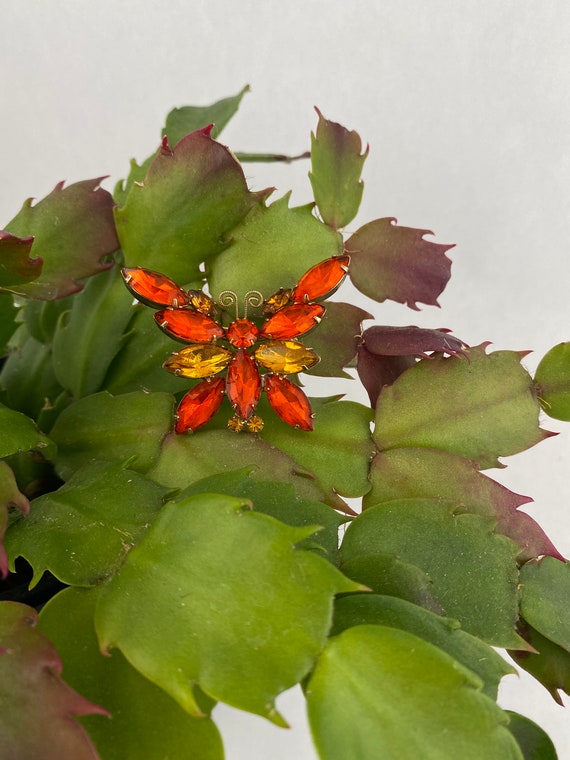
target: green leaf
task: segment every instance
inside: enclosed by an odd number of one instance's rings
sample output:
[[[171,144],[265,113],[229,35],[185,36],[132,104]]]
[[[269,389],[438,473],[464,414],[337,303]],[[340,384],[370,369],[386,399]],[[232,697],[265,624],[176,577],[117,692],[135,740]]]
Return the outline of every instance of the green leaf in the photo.
[[[292,288],[309,267],[342,252],[342,238],[339,234],[317,220],[312,213],[312,205],[292,208],[288,207],[289,193],[269,206],[257,205],[238,227],[232,230],[232,244],[212,262],[208,278],[210,291],[216,298],[223,290],[230,290],[237,294],[238,303],[242,305],[245,294],[252,290],[260,291],[266,299],[281,288]]]
[[[99,462],[78,470],[63,487],[32,500],[30,515],[13,523],[6,538],[6,545],[12,558],[23,555],[34,569],[31,585],[35,585],[47,569],[60,580],[69,585],[93,586],[118,570],[128,553],[144,534],[161,507],[166,489],[117,464],[111,465]]]
[[[201,278],[200,264],[223,250],[227,245],[225,239],[230,230],[261,200],[263,194],[249,192],[241,167],[227,148],[211,139],[208,128],[194,132],[180,140],[172,150],[166,142],[153,160],[144,181],[133,185],[123,207],[115,211],[117,229],[127,266],[139,266],[162,272],[182,285]]]
[[[55,760],[70,758],[77,760],[97,760],[98,756],[89,738],[80,725],[73,718],[78,715],[105,714],[104,710],[73,691],[60,679],[61,661],[52,644],[36,629],[37,613],[29,607],[15,602],[0,602],[0,756],[4,758]]]
[[[554,347],[546,354],[538,365],[534,379],[537,387],[537,392],[542,408],[550,417],[570,422],[570,342],[561,343]]]
[[[191,714],[201,714],[192,688],[195,683],[210,697],[263,716],[280,725],[286,725],[274,706],[275,696],[301,680],[308,673],[325,642],[332,615],[333,594],[356,590],[360,587],[342,576],[331,564],[311,553],[294,547],[314,530],[293,528],[261,514],[244,510],[248,501],[209,493],[165,506],[141,542],[129,554],[122,568],[102,590],[96,613],[96,627],[104,650],[117,645],[139,671],[174,697]],[[282,592],[285,578],[287,593]]]
[[[478,677],[439,649],[406,631],[382,626],[363,625],[350,628],[331,640],[318,662],[306,689],[309,718],[314,739],[321,757],[329,760],[397,758],[401,760],[433,760],[497,758],[504,760],[522,760],[522,754],[506,727],[507,717],[493,701],[480,692],[481,682]]]
[[[342,516],[321,502],[301,498],[291,483],[254,480],[254,467],[236,471],[220,473],[203,479],[194,483],[177,496],[177,501],[192,495],[203,493],[218,493],[245,498],[251,501],[254,510],[271,516],[291,526],[304,527],[319,525],[323,528],[297,545],[301,548],[314,548],[322,554],[323,550],[332,563],[336,563],[338,552],[338,531],[340,526],[347,521],[347,517]]]
[[[523,753],[524,760],[559,760],[554,746],[549,736],[535,723],[526,717],[511,711],[505,711],[509,717],[510,721],[508,725],[509,731],[513,734]]]
[[[461,629],[456,621],[444,618],[420,607],[398,598],[373,594],[359,594],[339,598],[335,604],[334,624],[330,635],[335,636],[351,626],[369,624],[382,625],[407,631],[438,647],[477,675],[483,683],[482,692],[492,699],[496,699],[500,680],[506,675],[517,671],[490,647]]]
[[[41,300],[53,300],[81,290],[82,286],[78,281],[106,269],[109,265],[103,262],[104,258],[119,248],[113,217],[113,200],[110,194],[99,187],[100,178],[76,183],[64,189],[63,183],[59,183],[49,195],[34,205],[31,199],[26,201],[20,212],[6,227],[12,234],[20,236],[34,236],[34,254],[44,260],[41,275],[31,282],[10,288],[13,292]]]
[[[38,431],[32,420],[19,412],[0,405],[0,458],[33,449],[40,450],[48,459],[55,454],[54,442]]]
[[[535,396],[532,380],[520,363],[521,352],[499,351],[486,355],[484,345],[467,351],[468,359],[437,356],[429,360],[422,360],[405,372],[390,386],[385,388],[378,398],[374,439],[381,450],[405,446],[441,449],[476,461],[481,469],[499,466],[498,457],[510,455],[531,447],[551,434],[538,428],[538,420],[540,408]]]
[[[0,578],[4,578],[8,573],[8,558],[7,553],[3,545],[3,540],[8,522],[8,508],[13,507],[19,509],[22,513],[27,514],[29,510],[29,504],[28,500],[20,491],[16,482],[13,471],[6,462],[0,460]]]
[[[50,434],[58,446],[58,456],[55,462],[57,470],[63,479],[67,479],[73,472],[91,462],[103,461],[124,463],[128,460],[132,469],[143,473],[150,468],[159,455],[162,441],[172,424],[173,399],[169,394],[135,392],[118,396],[113,396],[104,391],[81,399],[64,410],[58,418]]]
[[[132,316],[131,299],[125,288],[117,266],[104,273],[90,279],[83,292],[75,297],[71,309],[60,317],[53,340],[53,362],[55,374],[61,386],[69,390],[76,399],[100,390],[110,363],[121,348],[124,330]]]
[[[37,279],[42,271],[42,258],[29,258],[34,240],[33,237],[20,238],[0,229],[0,288],[9,288]]]
[[[362,146],[360,136],[354,131],[350,131],[339,124],[328,120],[316,109],[319,118],[316,133],[311,135],[311,164],[312,170],[309,175],[315,199],[324,222],[336,229],[344,227],[356,216],[360,205],[364,185],[360,178],[364,162],[368,154],[368,148],[361,154]]]
[[[14,304],[11,294],[0,294],[0,358],[6,354],[7,350],[7,345],[17,327],[16,317],[19,310]]]
[[[348,497],[360,497],[371,487],[368,478],[371,457],[375,450],[370,433],[371,409],[354,402],[312,398],[311,402],[315,416],[314,430],[310,432],[301,432],[290,427],[268,411],[264,416],[265,426],[261,434],[264,439],[284,452],[314,475],[319,486],[326,493],[328,502],[333,506],[339,506],[337,494]],[[263,409],[264,404],[260,404],[259,409]]]
[[[497,522],[495,530],[511,538],[520,548],[519,561],[523,562],[534,557],[546,554],[562,558],[542,529],[528,514],[518,511],[518,507],[531,501],[530,497],[522,496],[514,493],[497,482],[479,472],[474,462],[442,450],[410,447],[392,449],[378,453],[372,462],[370,476],[372,487],[363,500],[363,509],[382,502],[405,498],[441,498],[454,500],[462,505],[460,510],[495,518]]]
[[[251,477],[255,480],[266,482],[288,482],[293,486],[297,495],[310,500],[319,501],[323,499],[323,493],[313,481],[310,474],[301,468],[287,455],[260,439],[246,434],[239,435],[225,430],[205,430],[186,436],[171,434],[165,438],[159,457],[152,468],[148,473],[148,477],[169,488],[184,489],[204,478],[244,468],[252,468]]]
[[[27,300],[22,307],[20,312],[25,326],[30,336],[39,342],[46,344],[51,343],[59,320],[62,313],[71,309],[75,301],[75,296],[72,295],[67,297],[52,301]]]
[[[559,689],[570,695],[570,653],[565,649],[552,642],[529,625],[522,619],[519,624],[519,629],[525,640],[536,652],[525,650],[509,651],[509,654],[518,665],[532,675],[544,686],[559,705],[564,706]]]
[[[381,218],[368,223],[355,232],[345,243],[345,251],[351,255],[350,276],[356,288],[369,297],[379,302],[387,299],[406,304],[413,309],[418,309],[417,302],[439,306],[437,299],[445,287],[450,277],[451,261],[445,254],[452,246],[433,243],[424,239],[430,231],[397,226],[395,218]]]
[[[570,563],[561,562],[551,557],[545,557],[527,563],[520,569],[521,597],[521,612],[525,620],[535,629],[552,641],[570,652]]]
[[[349,378],[353,377],[343,370],[355,359],[358,348],[362,331],[362,320],[372,318],[371,314],[351,304],[334,302],[325,302],[326,312],[320,324],[303,341],[313,349],[321,359],[317,364],[311,368],[310,374],[320,376],[331,376]]]
[[[515,648],[522,643],[514,628],[518,613],[518,572],[516,562],[517,547],[508,539],[493,532],[494,521],[477,515],[457,513],[457,503],[435,499],[408,499],[389,502],[370,508],[356,518],[348,528],[341,549],[343,563],[358,557],[380,553],[393,554],[401,560],[421,568],[433,581],[432,591],[442,606],[445,615],[458,619],[465,630],[492,645]]]
[[[187,134],[194,131],[212,124],[214,125],[211,134],[213,139],[217,139],[221,132],[237,111],[244,95],[251,90],[247,84],[236,95],[222,99],[208,106],[186,106],[179,108],[175,108],[169,112],[162,135],[167,135],[170,144],[174,145]]]
[[[138,673],[117,650],[108,658],[101,654],[94,628],[93,619],[98,590],[69,588],[58,594],[42,609],[38,626],[55,644],[65,664],[65,676],[70,685],[95,702],[105,705],[111,715],[111,720],[105,720],[98,716],[88,716],[81,720],[105,760],[158,760],[193,757],[203,760],[223,760],[223,749],[218,730],[209,718],[193,718],[183,711],[180,706],[159,688]]]

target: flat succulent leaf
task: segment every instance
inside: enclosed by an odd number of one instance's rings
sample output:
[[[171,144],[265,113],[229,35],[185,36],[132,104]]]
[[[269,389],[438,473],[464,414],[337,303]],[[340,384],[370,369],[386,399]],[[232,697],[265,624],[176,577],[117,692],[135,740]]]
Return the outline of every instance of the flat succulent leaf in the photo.
[[[51,344],[58,323],[62,313],[71,310],[75,301],[75,294],[55,301],[41,301],[28,299],[20,310],[20,314],[28,334],[40,343]]]
[[[554,418],[570,422],[570,342],[561,343],[554,347],[546,354],[538,365],[534,379],[537,387],[537,393],[542,407],[547,414]]]
[[[117,229],[127,266],[138,266],[161,272],[182,285],[201,277],[200,264],[226,248],[225,237],[263,197],[263,193],[253,193],[248,190],[241,166],[227,148],[211,138],[209,127],[187,135],[172,149],[166,141],[151,163],[144,181],[133,185],[123,206],[115,212]]]
[[[173,352],[179,349],[181,345],[157,328],[153,312],[146,306],[136,305],[132,307],[131,319],[125,332],[121,349],[109,366],[103,384],[105,389],[114,394],[121,394],[139,390],[174,393],[186,390],[188,381],[164,370],[162,365]]]
[[[0,404],[0,458],[34,449],[40,451],[48,458],[54,455],[55,449],[53,441],[39,431],[33,421],[25,415],[15,410],[6,407]]]
[[[164,507],[141,542],[130,552],[122,568],[102,590],[96,613],[96,627],[104,650],[117,646],[137,669],[162,688],[192,714],[200,713],[191,685],[196,684],[209,696],[285,725],[273,703],[277,695],[301,680],[308,673],[325,642],[332,616],[333,594],[360,589],[329,563],[310,552],[294,547],[315,528],[293,528],[249,509],[247,500],[207,493]],[[284,577],[287,581],[287,594],[282,593]]]
[[[65,409],[58,418],[50,433],[58,448],[58,456],[54,463],[62,479],[68,479],[72,473],[88,463],[97,461],[120,462],[130,461],[129,467],[139,472],[146,472],[159,456],[162,440],[172,426],[173,397],[168,394],[135,392],[117,396],[102,392],[81,399]]]
[[[320,111],[316,109],[319,118],[316,132],[311,134],[311,171],[309,175],[316,203],[324,222],[335,229],[342,228],[356,216],[360,205],[364,186],[361,177],[362,168],[368,154],[368,146],[363,152],[360,136],[354,131],[350,131],[338,123],[325,119]]]
[[[300,497],[291,483],[275,481],[259,481],[254,478],[254,468],[250,467],[235,471],[221,473],[199,480],[184,490],[176,497],[176,501],[201,493],[221,493],[250,500],[253,510],[266,514],[291,526],[304,527],[319,525],[321,529],[297,545],[300,548],[312,548],[335,563],[338,555],[338,535],[339,527],[350,519],[339,514],[321,502]]]
[[[506,675],[517,671],[489,646],[462,630],[456,621],[444,618],[419,606],[395,597],[375,594],[357,594],[338,598],[336,602],[331,636],[337,635],[344,630],[353,626],[373,624],[382,625],[407,631],[438,647],[477,675],[483,683],[482,692],[492,699],[496,699],[500,680]]]
[[[169,488],[185,489],[194,483],[207,477],[220,475],[240,469],[252,467],[251,477],[262,482],[288,482],[293,486],[297,495],[301,498],[317,501],[324,499],[322,492],[310,474],[298,465],[287,455],[259,438],[244,434],[240,436],[225,430],[205,430],[185,436],[173,434],[167,436],[161,448],[160,455],[152,468],[148,472],[148,477]]]
[[[115,572],[122,564],[127,554],[144,534],[160,509],[167,489],[118,464],[110,464],[98,462],[78,470],[63,486],[32,501],[30,515],[12,524],[7,537],[6,546],[13,561],[18,556],[23,556],[33,568],[32,586],[38,582],[46,569],[65,584],[80,586],[93,586]]]
[[[436,330],[411,326],[401,327],[376,325],[366,329],[362,335],[362,342],[371,353],[386,356],[415,356],[427,358],[433,352],[457,357],[466,356],[467,345],[457,338],[449,334],[451,332],[444,328]]]
[[[357,557],[376,554],[382,552],[395,555],[401,560],[417,566],[426,572],[433,582],[433,594],[439,601],[446,616],[456,618],[465,630],[494,646],[514,647],[523,642],[514,630],[518,614],[518,571],[516,562],[517,546],[507,538],[494,532],[494,521],[477,515],[457,512],[457,503],[438,499],[401,499],[370,507],[353,521],[346,532],[341,548],[342,566]]]
[[[6,758],[54,760],[69,758],[80,760],[97,760],[98,755],[87,734],[74,718],[81,715],[94,714],[106,714],[104,710],[73,691],[60,677],[62,667],[60,658],[52,644],[36,629],[37,613],[31,608],[15,602],[1,602],[0,607],[0,756]]]
[[[451,261],[445,254],[453,245],[436,244],[423,238],[427,234],[433,234],[428,230],[424,230],[397,226],[396,219],[389,217],[369,222],[354,233],[345,243],[345,251],[351,255],[350,276],[356,288],[379,303],[387,299],[406,304],[413,309],[418,309],[417,302],[438,306],[438,297],[444,289],[450,277]]]
[[[570,653],[564,648],[559,646],[533,628],[522,619],[519,624],[519,630],[527,644],[526,650],[512,650],[508,652],[518,666],[527,671],[545,687],[556,702],[562,706],[564,705],[559,692],[563,691],[570,696]]]
[[[8,349],[7,344],[18,326],[16,319],[19,309],[16,307],[10,294],[0,294],[0,359],[4,356]]]
[[[216,140],[221,132],[237,111],[244,95],[251,90],[247,84],[235,95],[220,100],[207,106],[186,106],[172,109],[167,116],[162,135],[167,135],[170,145],[176,145],[186,134],[213,124],[211,135]]]
[[[30,282],[10,289],[22,295],[42,300],[53,300],[81,290],[82,286],[78,281],[104,270],[110,265],[104,262],[105,257],[117,250],[119,246],[113,218],[113,198],[107,191],[98,186],[102,178],[74,183],[65,188],[63,182],[57,184],[54,190],[45,198],[33,205],[31,199],[26,201],[20,212],[7,226],[7,230],[16,236],[34,236],[34,254],[43,260],[43,266],[40,276]]]
[[[0,460],[0,578],[5,578],[8,573],[8,556],[5,548],[3,545],[3,540],[8,522],[8,510],[11,508],[18,508],[22,513],[27,514],[29,510],[29,501],[20,491],[16,482],[13,471],[6,462]]]
[[[361,338],[363,320],[372,318],[371,314],[351,304],[336,302],[325,302],[326,312],[317,328],[301,340],[311,347],[321,359],[311,370],[311,375],[341,377],[347,378],[352,377],[343,369],[352,363],[356,355]]]
[[[69,391],[75,399],[100,391],[111,361],[122,347],[124,330],[132,316],[131,303],[119,273],[119,267],[115,267],[89,280],[84,290],[74,298],[72,308],[60,317],[53,339],[53,364],[56,377],[61,386]]]
[[[265,426],[261,434],[264,440],[283,451],[314,475],[319,486],[327,495],[331,505],[335,506],[335,494],[347,497],[358,497],[367,492],[370,486],[368,478],[370,462],[375,450],[370,433],[371,409],[354,402],[312,398],[311,403],[315,415],[313,431],[304,433],[290,427],[269,412],[263,415]],[[258,408],[263,410],[263,403]]]
[[[402,373],[414,365],[416,361],[413,356],[386,356],[374,354],[367,349],[362,343],[358,348],[357,357],[357,370],[359,378],[368,394],[372,408],[376,407],[378,397],[384,385],[392,385]]]
[[[375,760],[386,758],[435,760],[497,758],[504,760],[522,760],[521,751],[507,728],[508,717],[490,698],[481,692],[481,681],[473,672],[433,645],[407,631],[380,625],[358,625],[331,639],[320,659],[306,687],[309,721],[319,756],[328,760],[343,760],[360,757]]]
[[[552,741],[542,728],[528,718],[512,711],[505,711],[509,718],[508,729],[516,740],[523,754],[524,760],[558,760],[558,756]]]
[[[269,206],[257,205],[232,232],[232,244],[212,262],[207,276],[211,294],[215,297],[224,290],[230,290],[237,294],[238,304],[243,304],[243,298],[248,291],[258,290],[266,299],[281,288],[292,288],[304,273],[314,265],[342,252],[342,237],[313,216],[312,205],[289,208],[289,193]]]
[[[372,462],[370,474],[371,488],[362,501],[364,510],[378,503],[405,498],[441,498],[454,500],[461,504],[461,510],[496,519],[495,531],[506,535],[519,546],[519,563],[543,555],[551,555],[559,559],[563,558],[541,528],[528,514],[518,511],[518,507],[531,502],[531,498],[514,493],[497,482],[479,472],[474,462],[441,450],[409,447],[392,449],[378,453]]]
[[[483,344],[466,352],[469,359],[437,356],[429,360],[422,360],[404,373],[389,387],[384,388],[377,401],[374,439],[381,450],[404,446],[435,448],[445,450],[476,461],[482,469],[500,466],[498,457],[510,455],[531,447],[551,434],[539,428],[538,421],[540,409],[530,376],[520,364],[523,353],[510,351],[498,351],[487,355]]]
[[[2,400],[7,406],[16,409],[37,420],[44,409],[50,409],[63,390],[56,377],[54,372],[52,351],[51,346],[40,342],[29,335],[23,342],[12,350],[7,357],[0,374],[0,387],[2,391]],[[13,338],[19,338],[26,335],[25,327],[21,326]]]
[[[197,719],[190,716],[166,693],[141,675],[117,650],[109,657],[103,656],[100,651],[93,622],[98,589],[68,588],[57,595],[41,610],[38,627],[54,642],[65,664],[65,676],[68,683],[91,700],[104,705],[111,714],[111,721],[98,716],[85,716],[82,721],[101,755],[108,760],[163,760],[167,757],[196,758],[203,760],[223,760],[223,750],[220,736],[213,722],[207,717]]]
[[[528,562],[520,570],[521,596],[521,614],[531,626],[556,644],[570,652],[570,564],[547,556]]]
[[[33,237],[20,238],[6,231],[0,230],[0,289],[5,288],[9,289],[14,286],[29,282],[38,278],[41,273],[43,263],[41,258],[31,258],[30,255],[34,239]]]

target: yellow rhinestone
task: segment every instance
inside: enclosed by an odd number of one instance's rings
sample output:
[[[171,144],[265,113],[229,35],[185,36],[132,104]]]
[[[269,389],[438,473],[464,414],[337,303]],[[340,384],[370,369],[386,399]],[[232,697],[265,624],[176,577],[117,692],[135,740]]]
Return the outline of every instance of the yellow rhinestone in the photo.
[[[264,423],[262,419],[257,415],[253,415],[246,421],[247,429],[251,432],[259,432],[264,428]]]
[[[320,357],[311,349],[299,342],[292,340],[266,341],[259,345],[254,354],[255,360],[263,367],[277,374],[290,374],[300,372],[311,367],[320,361]]]
[[[190,303],[197,311],[210,316],[216,313],[217,309],[216,303],[212,298],[201,291],[191,290],[188,293]]]
[[[291,302],[292,293],[292,289],[282,289],[277,292],[264,301],[263,310],[264,314],[273,314],[281,308]]]
[[[241,432],[247,421],[236,415],[228,420],[227,425],[228,429],[234,432]]]
[[[226,368],[232,357],[232,352],[219,346],[208,344],[196,344],[184,348],[170,356],[163,365],[164,368],[176,375],[192,378],[201,378],[214,375]]]

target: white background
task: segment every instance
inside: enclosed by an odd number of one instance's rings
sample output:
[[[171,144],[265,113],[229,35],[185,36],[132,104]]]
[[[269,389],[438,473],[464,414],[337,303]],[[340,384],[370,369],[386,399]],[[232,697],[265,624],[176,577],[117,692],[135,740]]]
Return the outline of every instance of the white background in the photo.
[[[358,131],[371,148],[364,175],[366,186],[361,213],[350,229],[379,216],[396,216],[400,224],[434,230],[438,242],[455,242],[453,278],[440,300],[442,309],[427,307],[419,314],[397,305],[360,303],[373,309],[379,323],[448,327],[469,344],[492,340],[494,349],[535,349],[524,363],[531,371],[548,347],[570,338],[569,265],[570,159],[570,6],[566,0],[353,0],[208,0],[96,0],[1,0],[0,5],[0,168],[0,227],[12,218],[26,197],[42,198],[62,178],[69,182],[109,174],[114,181],[126,175],[130,158],[144,159],[155,149],[166,113],[174,106],[210,103],[250,83],[253,89],[221,139],[236,150],[300,152],[308,148],[317,104],[326,117]],[[496,476],[512,489],[535,497],[530,509],[565,554],[570,556],[570,439],[567,432],[513,458]],[[295,728],[280,731],[259,718],[216,708],[230,760],[314,759],[299,699],[288,693],[278,704]],[[501,703],[534,718],[554,737],[561,760],[570,759],[570,718],[533,679],[507,678]],[[295,205],[311,200],[306,165],[246,167],[253,190],[276,184],[281,192],[293,187]],[[334,390],[364,398],[339,380]],[[547,429],[564,430],[564,425],[545,419]]]

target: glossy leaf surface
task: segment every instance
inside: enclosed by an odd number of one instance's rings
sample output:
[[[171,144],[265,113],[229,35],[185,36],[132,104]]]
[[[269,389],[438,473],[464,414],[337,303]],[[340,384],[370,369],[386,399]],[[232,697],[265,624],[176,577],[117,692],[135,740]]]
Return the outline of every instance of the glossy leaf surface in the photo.
[[[54,455],[55,451],[53,441],[38,431],[34,422],[23,414],[0,404],[0,459],[10,455],[34,449],[41,451],[48,458]]]
[[[92,586],[100,582],[119,568],[127,554],[140,539],[160,509],[167,489],[118,464],[97,463],[85,467],[78,471],[58,490],[43,495],[33,501],[29,515],[13,524],[7,537],[7,546],[12,559],[23,555],[34,569],[32,585],[37,583],[45,570],[49,570],[60,580],[69,585]]]
[[[409,632],[379,625],[358,625],[331,639],[306,687],[309,719],[314,739],[321,756],[330,760],[345,760],[351,758],[414,760],[421,757],[433,760],[497,758],[504,760],[524,760],[518,746],[506,727],[507,717],[493,701],[480,692],[481,682],[476,675],[436,647]]]
[[[154,158],[143,182],[133,184],[124,204],[115,214],[118,233],[127,266],[140,266],[161,272],[183,285],[200,277],[200,264],[220,252],[228,244],[223,242],[226,235],[260,200],[262,195],[249,192],[240,165],[226,147],[212,140],[209,128],[190,133],[171,148],[166,142]]]
[[[544,356],[536,370],[535,381],[541,406],[548,415],[554,418],[570,422],[570,343],[561,343],[553,348]]]
[[[428,231],[397,226],[394,218],[383,218],[371,222],[363,226],[346,241],[345,250],[351,256],[350,275],[352,282],[362,293],[379,302],[387,299],[406,304],[411,308],[417,309],[417,302],[438,306],[438,298],[449,280],[451,262],[445,254],[452,246],[433,243],[424,239],[424,235],[433,234]]]
[[[69,588],[60,593],[43,608],[39,620],[39,627],[55,644],[65,664],[65,676],[70,685],[92,700],[105,706],[111,716],[111,720],[98,716],[86,717],[82,721],[103,758],[120,758],[124,760],[163,760],[166,753],[183,757],[195,757],[201,760],[223,760],[223,751],[220,736],[212,721],[207,717],[195,719],[190,716],[171,698],[132,667],[119,651],[113,651],[112,657],[105,657],[100,652],[93,621],[98,589],[83,589]],[[73,628],[67,623],[73,619]]]
[[[377,402],[375,440],[381,450],[404,446],[425,447],[445,450],[476,461],[481,468],[498,466],[498,457],[510,455],[531,447],[550,435],[538,426],[539,408],[531,378],[520,364],[521,353],[507,351],[499,351],[486,355],[484,345],[468,350],[469,359],[437,356],[430,360],[421,361],[401,375],[392,385],[384,389]]]
[[[58,444],[58,456],[55,462],[58,471],[64,480],[87,462],[103,461],[123,463],[129,461],[129,466],[136,471],[145,472],[159,456],[162,439],[172,426],[173,399],[169,394],[135,392],[114,397],[105,391],[82,399],[70,406],[60,415],[51,432],[53,439]]]
[[[363,190],[363,183],[360,177],[363,165],[368,153],[368,147],[363,153],[361,140],[357,132],[348,130],[340,124],[328,120],[316,109],[319,118],[316,133],[311,135],[311,171],[309,175],[315,199],[321,215],[325,223],[336,229],[343,227],[356,216],[361,201]]]
[[[20,238],[0,229],[0,288],[9,288],[37,279],[41,272],[43,263],[41,258],[35,258],[30,256],[34,239],[33,237]]]
[[[209,494],[166,505],[138,546],[130,552],[123,567],[102,591],[96,614],[96,626],[104,648],[118,646],[133,665],[170,694],[193,715],[201,714],[191,684],[197,684],[211,697],[264,716],[283,726],[283,720],[273,705],[276,696],[306,675],[324,644],[331,619],[333,594],[359,588],[329,564],[312,553],[293,548],[314,530],[293,528],[264,515],[248,511],[247,502],[234,498]],[[288,579],[287,595],[280,594],[284,577]],[[136,610],[137,626],[131,623]]]
[[[44,260],[41,275],[29,283],[18,285],[13,291],[28,297],[44,300],[53,300],[81,290],[82,286],[78,281],[104,270],[110,266],[103,261],[106,256],[116,251],[119,247],[113,217],[113,200],[110,194],[99,187],[100,179],[80,181],[65,188],[60,182],[49,195],[32,206],[32,199],[27,200],[18,214],[7,226],[7,230],[16,236],[34,236],[34,255]]]
[[[64,757],[79,760],[98,760],[98,755],[85,731],[74,718],[80,715],[105,714],[104,710],[78,694],[60,679],[62,663],[54,647],[36,628],[37,614],[32,608],[15,602],[1,602],[0,607],[0,728],[0,756],[5,758],[59,760]]]
[[[347,531],[341,547],[342,562],[379,553],[391,554],[424,570],[433,582],[433,593],[441,604],[445,615],[458,619],[464,629],[494,646],[516,647],[515,641],[521,642],[514,629],[518,613],[518,572],[515,560],[517,549],[510,540],[493,532],[495,521],[476,515],[456,513],[457,505],[438,499],[408,499],[388,502],[368,509],[354,520]]]
[[[516,672],[503,658],[490,647],[461,629],[457,621],[444,618],[419,606],[399,598],[374,594],[360,594],[339,598],[335,604],[334,622],[331,637],[353,626],[370,624],[382,625],[407,631],[438,647],[477,675],[483,683],[482,692],[492,699],[496,700],[499,683],[502,677]]]

